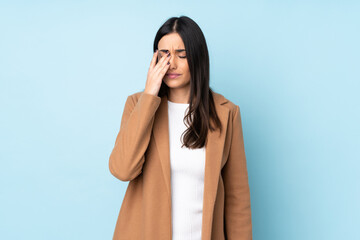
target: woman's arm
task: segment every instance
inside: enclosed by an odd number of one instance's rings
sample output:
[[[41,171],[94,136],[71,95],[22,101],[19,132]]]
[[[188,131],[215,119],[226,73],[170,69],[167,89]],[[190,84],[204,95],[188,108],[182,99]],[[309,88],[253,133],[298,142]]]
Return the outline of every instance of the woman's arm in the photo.
[[[128,96],[125,105],[122,117],[120,129],[116,139],[115,145],[109,159],[109,168],[112,175],[122,181],[129,181],[137,177],[142,171],[142,167],[144,163],[145,159],[144,155],[149,143],[154,120],[155,113],[159,106],[161,101],[160,97],[148,93],[142,92],[137,102],[132,96]]]
[[[248,177],[245,152],[244,147],[242,127],[239,106],[236,105],[236,108],[233,115],[232,138],[228,160],[222,170],[225,190],[225,205],[224,210],[226,240],[252,240],[252,223],[251,218],[250,195],[250,191],[248,181]]]

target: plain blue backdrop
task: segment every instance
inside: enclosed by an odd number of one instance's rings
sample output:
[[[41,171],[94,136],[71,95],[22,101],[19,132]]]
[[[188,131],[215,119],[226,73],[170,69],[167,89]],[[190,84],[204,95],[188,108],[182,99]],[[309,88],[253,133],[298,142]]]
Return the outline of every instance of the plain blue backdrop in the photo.
[[[360,176],[360,127],[360,83],[360,1],[254,1],[145,1],[141,2],[119,1],[0,1],[0,159],[0,239],[111,239],[120,207],[128,182],[121,182],[109,173],[108,160],[118,132],[126,96],[144,89],[155,33],[164,21],[170,17],[184,15],[189,16],[198,23],[206,38],[210,56],[210,87],[240,106],[242,119],[251,195],[254,240],[319,240],[360,239]]]

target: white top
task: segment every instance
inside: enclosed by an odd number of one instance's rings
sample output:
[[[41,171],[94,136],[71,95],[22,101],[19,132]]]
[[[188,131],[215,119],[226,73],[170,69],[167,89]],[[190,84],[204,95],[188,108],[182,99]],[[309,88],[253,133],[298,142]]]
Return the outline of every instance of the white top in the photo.
[[[170,153],[171,176],[172,216],[172,240],[201,240],[202,217],[205,161],[205,147],[198,149],[190,149],[185,147],[181,148],[182,142],[182,138],[181,134],[188,128],[183,121],[183,119],[188,110],[189,104],[179,103],[173,103],[168,100],[169,139]]]

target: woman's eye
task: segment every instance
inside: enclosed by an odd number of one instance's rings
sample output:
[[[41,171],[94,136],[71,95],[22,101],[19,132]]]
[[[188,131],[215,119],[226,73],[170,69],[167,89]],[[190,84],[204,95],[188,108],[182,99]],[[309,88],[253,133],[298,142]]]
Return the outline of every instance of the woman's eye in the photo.
[[[181,58],[186,58],[186,56],[178,56]]]

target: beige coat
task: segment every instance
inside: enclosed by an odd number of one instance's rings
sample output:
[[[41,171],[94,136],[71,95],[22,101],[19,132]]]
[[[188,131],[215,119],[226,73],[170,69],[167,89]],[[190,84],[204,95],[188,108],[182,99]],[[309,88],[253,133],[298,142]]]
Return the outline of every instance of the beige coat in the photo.
[[[127,97],[117,138],[109,159],[109,167],[111,174],[121,181],[130,181],[127,188],[117,220],[113,237],[114,240],[172,240],[171,207],[171,186],[167,103],[167,97],[160,97],[142,92],[138,92]],[[214,98],[216,109],[223,127],[222,133],[219,137],[219,129],[214,132],[208,131],[208,140],[205,146],[206,150],[203,202],[202,233],[202,240],[252,240],[252,226],[250,200],[250,195],[241,121],[239,106],[233,103],[220,94],[215,93]]]

